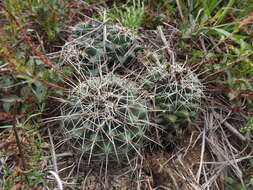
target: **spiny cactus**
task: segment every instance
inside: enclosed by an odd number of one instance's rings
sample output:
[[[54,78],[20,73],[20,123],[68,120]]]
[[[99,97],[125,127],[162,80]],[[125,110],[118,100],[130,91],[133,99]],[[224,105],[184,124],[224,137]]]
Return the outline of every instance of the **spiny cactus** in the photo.
[[[149,96],[153,105],[154,121],[166,130],[170,132],[185,128],[191,121],[191,120],[196,114],[196,110],[200,105],[200,99],[203,94],[200,83],[196,76],[188,69],[176,64],[170,66],[169,71],[167,65],[158,61],[152,66],[147,64],[147,72],[144,78],[143,87],[149,92]]]
[[[96,160],[110,161],[108,160],[121,161],[128,160],[134,156],[140,155],[140,150],[144,147],[143,142],[148,124],[148,114],[145,100],[142,97],[136,84],[125,79],[120,78],[114,75],[109,74],[101,77],[91,77],[85,81],[79,84],[73,89],[69,95],[67,104],[62,107],[62,115],[64,119],[64,133],[76,153],[82,156],[89,161]]]
[[[83,23],[76,25],[73,29],[72,38],[73,36],[74,40],[66,45],[66,54],[68,61],[78,69],[83,71],[87,74],[98,75],[98,73],[107,73],[108,70],[112,70],[116,68],[123,67],[128,67],[137,55],[139,50],[141,49],[139,44],[134,35],[127,34],[124,30],[118,27],[102,23],[95,21],[91,21],[87,23]]]

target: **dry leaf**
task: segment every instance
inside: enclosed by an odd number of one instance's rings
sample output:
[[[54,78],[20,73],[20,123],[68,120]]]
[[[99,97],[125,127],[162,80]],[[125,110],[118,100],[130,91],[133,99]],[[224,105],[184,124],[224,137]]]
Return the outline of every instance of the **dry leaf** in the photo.
[[[253,20],[253,12],[250,12],[248,15],[248,17],[241,21],[239,25],[240,28],[245,25],[251,23]]]
[[[11,190],[21,190],[23,186],[22,184],[18,183],[19,184],[14,184],[16,185],[12,186]]]

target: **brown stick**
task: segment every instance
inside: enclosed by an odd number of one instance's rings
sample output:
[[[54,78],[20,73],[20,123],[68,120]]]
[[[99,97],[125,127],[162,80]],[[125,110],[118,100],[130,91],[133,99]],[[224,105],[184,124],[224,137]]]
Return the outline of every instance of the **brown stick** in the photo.
[[[213,113],[216,119],[220,120],[222,122],[223,122],[223,123],[226,128],[227,126],[228,131],[229,129],[230,131],[231,132],[236,136],[242,141],[246,141],[247,139],[235,128],[230,124],[228,122],[224,121],[224,123],[223,120],[222,115],[221,117],[218,113],[217,114],[214,110]]]
[[[231,110],[236,112],[240,112],[248,115],[253,115],[253,112],[249,112],[244,110],[240,107],[238,106],[239,107],[235,107],[227,106],[219,102],[214,99],[206,97],[205,98],[206,100],[212,102],[212,103],[224,108],[225,109]]]
[[[213,92],[228,93],[230,92],[239,93],[238,96],[243,97],[253,98],[253,91],[249,90],[239,90],[225,89],[218,88],[214,89],[205,89],[205,91],[209,92]]]
[[[13,112],[12,110],[13,114],[12,112],[13,116],[13,129],[15,136],[16,142],[19,152],[21,160],[22,168],[22,170],[26,171],[26,166],[24,154],[22,148],[21,141],[20,141],[16,126],[16,122],[17,106],[17,102],[15,102],[14,105]],[[27,183],[28,184],[29,184],[29,180],[27,176],[25,174],[25,179]]]

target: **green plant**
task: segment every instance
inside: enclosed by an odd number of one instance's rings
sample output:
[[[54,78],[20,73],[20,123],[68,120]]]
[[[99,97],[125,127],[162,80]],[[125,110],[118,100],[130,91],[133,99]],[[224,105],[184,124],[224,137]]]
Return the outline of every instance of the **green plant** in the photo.
[[[3,189],[11,189],[14,185],[14,180],[12,175],[12,171],[10,167],[8,167],[8,166],[4,161],[5,155],[2,155],[1,151],[0,153],[0,158],[2,163],[1,164],[1,168],[0,172],[1,172],[0,184],[0,188]]]
[[[116,21],[122,24],[123,26],[135,29],[137,29],[143,24],[145,20],[145,15],[144,4],[145,3],[140,0],[133,0],[132,2],[132,6],[131,4],[126,4],[121,7],[123,8],[118,8],[115,3],[114,5],[114,9],[113,11],[108,13],[108,16],[114,21]]]
[[[176,2],[173,0],[155,0],[157,1],[151,0],[145,0],[144,2],[145,6],[145,10],[146,14],[145,15],[145,19],[144,26],[150,28],[155,28],[159,25],[161,25],[161,22],[172,22],[174,18],[175,20],[176,14],[176,5],[175,7]]]
[[[20,149],[15,148],[17,142],[17,138],[14,134],[9,128],[13,128],[13,125],[8,126],[0,126],[1,129],[5,129],[4,133],[0,133],[0,143],[3,144],[7,141],[11,141],[12,145],[8,144],[4,145],[5,148],[0,150],[1,167],[0,170],[1,175],[0,178],[0,189],[13,189],[20,186],[20,189],[29,189],[29,187],[36,188],[40,183],[45,181],[45,175],[43,172],[40,164],[43,159],[43,152],[41,148],[43,141],[39,134],[37,132],[35,127],[30,125],[32,122],[33,118],[39,115],[39,112],[29,117],[25,122],[21,123],[18,122],[16,127],[19,131],[18,136],[22,143],[19,144],[23,152],[21,157]],[[21,172],[25,170],[27,172]]]
[[[62,106],[62,116],[61,116],[64,126],[64,130],[63,132],[75,152],[85,158],[89,160],[89,163],[94,160],[109,161],[116,161],[121,162],[126,160],[130,161],[130,159],[137,155],[141,155],[140,150],[141,152],[144,146],[143,142],[145,138],[145,133],[148,128],[149,120],[146,102],[140,93],[139,89],[135,83],[110,74],[100,77],[91,77],[75,86],[71,91],[65,105]]]
[[[57,72],[52,72],[43,64],[38,60],[31,57],[25,64],[21,57],[18,63],[11,70],[7,69],[3,73],[0,69],[0,89],[0,109],[4,111],[6,114],[10,114],[10,113],[13,108],[15,103],[17,103],[18,114],[25,114],[30,115],[38,111],[40,106],[45,105],[50,95],[58,95],[62,93],[61,89],[54,88],[54,89],[46,84],[51,84],[53,85],[60,81],[60,76]],[[25,74],[28,73],[28,75]]]
[[[253,127],[253,117],[251,116],[252,117],[248,117],[248,118],[245,125],[240,129],[241,132],[245,134],[246,137],[250,139],[251,137],[252,139]]]
[[[17,110],[18,114],[30,114],[37,108],[35,105],[45,104],[45,102],[50,95],[60,93],[59,89],[64,89],[55,84],[60,81],[60,72],[52,72],[51,68],[56,68],[44,54],[44,49],[42,50],[36,46],[38,35],[41,44],[45,43],[41,41],[45,39],[49,41],[56,39],[56,33],[54,34],[49,33],[55,31],[59,24],[58,21],[62,19],[62,15],[61,11],[66,11],[62,7],[68,8],[65,0],[50,1],[44,0],[43,1],[33,0],[24,1],[20,2],[15,0],[12,1],[8,0],[0,4],[3,11],[3,13],[0,20],[6,24],[2,28],[0,37],[1,51],[0,49],[1,59],[1,66],[0,75],[4,77],[0,81],[0,85],[5,88],[1,89],[0,102],[0,108],[4,110],[7,115],[14,108],[12,107],[15,102],[19,103]],[[33,35],[38,33],[37,38]],[[10,94],[16,94],[11,97]],[[63,9],[56,10],[61,7]]]
[[[147,72],[144,78],[143,87],[149,92],[149,96],[151,100],[153,109],[154,122],[158,124],[162,127],[168,132],[178,132],[188,126],[194,116],[196,116],[196,111],[200,106],[200,100],[203,95],[201,84],[197,77],[188,69],[176,63],[170,67],[169,72],[166,64],[159,61],[157,58],[154,66],[147,65]]]
[[[45,180],[45,175],[42,170],[41,165],[37,164],[40,163],[43,159],[43,152],[41,148],[43,141],[39,134],[35,134],[37,135],[32,138],[31,143],[33,148],[28,158],[32,166],[27,176],[29,179],[29,185],[30,187],[34,187],[40,183]],[[31,130],[34,131],[34,129]]]
[[[245,107],[247,111],[252,111],[252,101],[247,96],[252,93],[252,79],[253,71],[252,58],[253,60],[252,51],[253,50],[251,41],[252,25],[252,17],[248,7],[252,7],[252,1],[245,1],[242,3],[236,0],[222,1],[217,0],[205,1],[194,0],[187,3],[179,0],[178,9],[181,11],[184,23],[179,26],[182,32],[183,39],[178,42],[178,49],[182,49],[181,54],[187,54],[189,63],[196,64],[200,62],[205,63],[200,65],[203,70],[208,70],[206,79],[210,80],[208,75],[212,76],[213,73],[217,73],[215,80],[223,80],[222,84],[219,88],[225,88],[229,91],[228,96],[236,106]],[[197,47],[193,44],[203,44]],[[246,96],[242,96],[243,93]]]
[[[192,35],[196,35],[199,34],[203,32],[203,30],[208,30],[208,27],[213,26],[217,26],[221,24],[226,18],[225,17],[230,9],[232,9],[233,5],[235,4],[235,0],[229,0],[228,2],[217,0],[195,0],[191,1],[188,1],[188,3],[183,3],[182,1],[178,1],[177,5],[179,10],[179,13],[183,22],[181,26],[183,37],[189,37],[189,39]]]
[[[73,30],[72,36],[74,40],[66,45],[63,53],[69,63],[75,67],[78,71],[82,70],[86,74],[91,74],[96,75],[101,72],[105,73],[109,70],[113,70],[121,68],[128,68],[135,59],[138,53],[141,48],[135,36],[122,29],[118,27],[100,23],[97,21],[91,21],[87,23],[82,23],[75,26]]]
[[[235,179],[230,177],[226,178],[225,178],[224,182],[225,180],[225,190],[252,190],[253,188],[253,177],[251,174],[251,178],[248,180],[247,180],[240,182],[239,181]]]
[[[27,25],[27,23],[32,23],[32,27],[37,30],[42,30],[44,33],[48,41],[52,41],[55,40],[58,34],[63,26],[63,17],[67,14],[68,10],[68,0],[29,0],[20,2],[19,0],[7,0],[2,3],[14,16],[18,17],[19,22],[23,25]],[[9,25],[7,25],[3,28],[7,31],[18,33],[18,28],[12,18],[11,19],[7,14],[7,18],[9,22]]]

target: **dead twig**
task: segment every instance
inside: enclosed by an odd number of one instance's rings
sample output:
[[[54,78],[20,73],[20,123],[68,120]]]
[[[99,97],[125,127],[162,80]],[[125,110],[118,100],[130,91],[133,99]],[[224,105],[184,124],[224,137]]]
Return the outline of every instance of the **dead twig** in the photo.
[[[25,172],[27,168],[26,169],[25,157],[23,151],[22,146],[18,133],[16,125],[16,121],[17,107],[17,102],[14,103],[13,114],[12,112],[13,116],[13,126],[12,128],[15,135],[16,143],[19,151],[22,167],[22,168]],[[29,185],[29,181],[28,177],[24,174],[25,179],[27,183],[27,185]]]
[[[181,18],[183,22],[185,20],[182,10],[179,0],[176,0],[177,7]]]
[[[205,148],[205,140],[206,134],[205,127],[203,131],[202,134],[203,132],[202,141],[202,145],[200,159],[199,167],[198,172],[196,176],[196,179],[199,184],[200,180],[201,172],[203,168],[203,163]]]
[[[54,169],[57,174],[58,174],[57,157],[56,159],[55,148],[54,147],[52,135],[50,129],[48,128],[49,139],[50,141],[51,147],[50,151],[51,149],[52,160]]]
[[[174,52],[170,49],[170,45],[168,41],[167,41],[165,36],[163,32],[161,27],[159,27],[157,28],[162,41],[165,46],[166,49],[168,54],[169,55],[171,60],[171,64],[174,64],[175,62],[175,57]]]
[[[213,112],[213,113],[216,118],[217,119],[221,121],[219,122],[223,122],[224,126],[237,137],[242,141],[246,141],[247,139],[236,129],[230,124],[227,122],[222,120],[225,120],[218,114],[214,111]]]
[[[62,182],[58,174],[53,171],[49,171],[49,173],[51,173],[54,177],[55,178],[58,185],[58,190],[63,190],[63,187]]]
[[[51,147],[50,151],[51,150],[52,159],[54,171],[49,171],[49,173],[51,173],[55,178],[57,182],[58,190],[63,190],[63,187],[62,182],[59,176],[57,163],[57,159],[56,157],[54,145],[52,135],[50,130],[48,127],[48,131]]]

